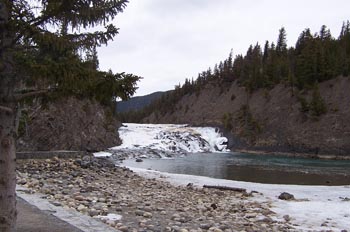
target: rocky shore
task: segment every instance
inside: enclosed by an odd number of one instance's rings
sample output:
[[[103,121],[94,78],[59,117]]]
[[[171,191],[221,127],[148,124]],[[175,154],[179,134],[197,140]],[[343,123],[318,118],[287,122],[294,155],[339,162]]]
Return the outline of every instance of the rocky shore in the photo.
[[[250,193],[225,190],[202,188],[196,187],[190,184],[186,186],[175,186],[165,181],[145,178],[138,175],[126,168],[115,166],[110,160],[86,156],[81,159],[61,159],[55,158],[43,160],[19,160],[17,168],[18,178],[17,183],[26,187],[31,191],[43,193],[48,200],[54,205],[66,208],[72,208],[82,213],[101,220],[118,231],[174,231],[179,232],[194,231],[211,231],[215,232],[246,231],[295,231],[287,214],[283,222],[274,220],[274,212],[270,211],[270,202],[263,203],[255,201],[253,196],[261,193],[254,192]]]

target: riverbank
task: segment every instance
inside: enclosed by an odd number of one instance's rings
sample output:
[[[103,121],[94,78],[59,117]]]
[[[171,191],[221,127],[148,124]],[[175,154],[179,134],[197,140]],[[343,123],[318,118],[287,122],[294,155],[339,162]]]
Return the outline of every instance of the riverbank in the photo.
[[[317,154],[305,153],[301,153],[295,152],[297,153],[289,152],[272,152],[256,150],[239,149],[235,149],[233,152],[245,153],[249,154],[260,155],[272,155],[289,157],[296,158],[305,158],[314,159],[333,160],[350,160],[350,155],[346,156],[344,155],[324,154]]]
[[[46,199],[54,205],[66,209],[74,209],[81,213],[102,221],[119,231],[219,231],[297,231],[288,216],[281,220],[276,219],[276,214],[270,210],[271,202],[267,201],[261,201],[261,193],[247,192],[224,191],[213,189],[207,189],[192,185],[184,186],[175,186],[166,181],[162,181],[162,178],[144,178],[129,169],[115,166],[105,159],[99,159],[85,156],[81,159],[60,159],[56,158],[43,160],[18,160],[18,184],[37,192],[44,194]]]

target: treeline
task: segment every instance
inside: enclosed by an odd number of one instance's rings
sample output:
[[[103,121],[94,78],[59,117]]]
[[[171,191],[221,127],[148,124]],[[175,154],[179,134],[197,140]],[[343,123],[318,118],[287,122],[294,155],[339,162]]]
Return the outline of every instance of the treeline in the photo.
[[[293,95],[294,90],[312,89],[317,92],[318,88],[316,84],[339,76],[349,76],[350,72],[350,22],[348,21],[343,23],[340,34],[337,39],[332,36],[330,31],[326,26],[322,26],[318,33],[312,34],[311,29],[305,29],[300,35],[294,47],[287,48],[287,34],[285,28],[280,28],[277,43],[266,41],[263,47],[258,43],[249,47],[245,55],[237,55],[234,59],[231,51],[228,58],[211,68],[198,74],[197,79],[186,79],[183,85],[176,86],[175,90],[165,95],[158,101],[141,111],[128,113],[120,116],[123,120],[137,122],[154,111],[157,114],[171,113],[175,109],[175,105],[185,94],[199,94],[204,85],[211,84],[220,85],[221,88],[230,87],[235,80],[241,86],[245,87],[247,92],[251,93],[258,89],[262,88],[271,89],[276,85],[282,83],[290,87]]]

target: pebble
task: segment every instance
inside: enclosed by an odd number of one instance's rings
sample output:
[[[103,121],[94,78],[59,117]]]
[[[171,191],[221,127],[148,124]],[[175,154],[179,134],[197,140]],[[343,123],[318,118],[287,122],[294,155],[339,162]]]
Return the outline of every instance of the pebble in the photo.
[[[143,217],[148,218],[152,218],[153,216],[153,214],[149,212],[145,212],[143,215]]]
[[[136,216],[143,216],[145,212],[141,210],[136,210],[135,213]]]

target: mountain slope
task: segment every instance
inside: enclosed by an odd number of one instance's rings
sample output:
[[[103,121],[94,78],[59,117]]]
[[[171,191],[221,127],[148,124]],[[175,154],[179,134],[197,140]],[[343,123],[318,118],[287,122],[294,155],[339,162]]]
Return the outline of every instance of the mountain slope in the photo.
[[[129,100],[125,101],[121,101],[117,102],[116,112],[119,113],[127,112],[129,111],[136,110],[140,110],[152,103],[154,101],[160,98],[165,92],[156,92],[148,95],[136,97],[134,97]]]
[[[240,87],[236,82],[224,89],[218,85],[211,83],[206,84],[201,90],[199,94],[187,94],[178,101],[172,111],[164,114],[154,112],[143,120],[144,122],[153,123],[187,123],[195,125],[213,125],[225,128],[230,136],[230,146],[234,149],[244,149],[277,152],[299,152],[317,155],[318,154],[349,155],[350,151],[350,78],[339,77],[319,84],[319,91],[326,104],[327,113],[315,117],[311,112],[302,112],[300,97],[310,103],[312,98],[312,91],[304,90],[292,96],[290,87],[286,87],[282,84],[278,84],[272,90],[260,89],[248,95],[244,87]]]

